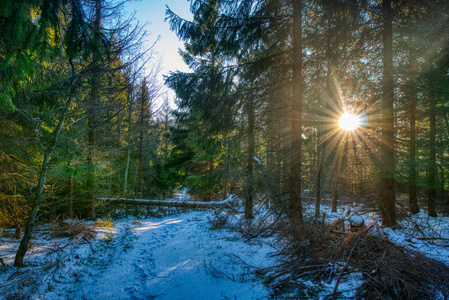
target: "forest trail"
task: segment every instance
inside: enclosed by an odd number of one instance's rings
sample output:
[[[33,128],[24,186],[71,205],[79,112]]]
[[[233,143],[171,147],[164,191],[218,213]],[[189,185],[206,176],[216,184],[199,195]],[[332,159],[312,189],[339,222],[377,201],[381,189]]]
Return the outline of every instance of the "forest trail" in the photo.
[[[272,249],[260,240],[253,240],[249,243],[244,243],[238,233],[221,230],[210,230],[207,217],[211,213],[201,212],[190,212],[161,219],[146,220],[117,224],[119,229],[115,243],[96,252],[96,256],[91,261],[90,266],[86,263],[86,270],[77,283],[65,292],[77,299],[223,299],[264,299],[268,298],[266,289],[248,273],[252,270],[248,265],[256,266],[269,265],[266,256]]]

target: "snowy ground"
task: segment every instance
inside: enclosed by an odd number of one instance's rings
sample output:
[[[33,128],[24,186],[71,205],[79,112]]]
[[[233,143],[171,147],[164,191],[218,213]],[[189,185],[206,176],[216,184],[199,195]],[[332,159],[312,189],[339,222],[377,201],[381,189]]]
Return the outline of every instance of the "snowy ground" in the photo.
[[[69,239],[42,240],[27,254],[26,261],[33,267],[24,268],[19,275],[11,265],[18,242],[13,242],[3,239],[0,249],[0,256],[9,267],[3,269],[0,274],[0,299],[6,299],[9,294],[19,296],[33,293],[33,299],[267,299],[268,291],[250,273],[253,266],[259,267],[268,266],[270,262],[266,255],[273,249],[264,240],[254,239],[246,243],[238,233],[221,230],[210,230],[209,218],[213,218],[214,213],[202,211],[184,213],[160,219],[130,220],[123,220],[114,224],[113,228],[99,228],[95,241],[91,244],[70,243]],[[3,286],[19,280],[26,287],[19,287],[15,284]]]
[[[269,292],[254,275],[252,267],[268,267],[275,263],[270,257],[272,238],[261,238],[246,240],[240,233],[224,229],[212,230],[209,220],[217,218],[213,211],[191,211],[160,218],[139,219],[130,217],[113,222],[111,227],[107,222],[86,223],[96,238],[80,235],[75,238],[56,236],[46,228],[38,228],[32,240],[32,248],[25,258],[27,266],[18,270],[12,266],[15,252],[19,242],[4,234],[0,239],[0,257],[7,266],[0,265],[0,300],[16,298],[47,299],[230,299],[269,299]],[[431,257],[449,264],[449,217],[429,218],[422,212],[412,217],[404,218],[396,230],[379,229],[393,241],[406,247],[420,251]],[[349,276],[340,283],[338,290],[350,298],[359,283],[358,278]],[[328,223],[345,215],[345,207],[340,207],[338,213],[331,213],[328,207],[322,206]],[[363,216],[367,225],[380,222],[376,215],[359,213],[357,205],[353,205],[352,212]],[[329,295],[335,284],[334,280],[321,286],[322,295]],[[313,206],[306,206],[305,211],[313,212]]]

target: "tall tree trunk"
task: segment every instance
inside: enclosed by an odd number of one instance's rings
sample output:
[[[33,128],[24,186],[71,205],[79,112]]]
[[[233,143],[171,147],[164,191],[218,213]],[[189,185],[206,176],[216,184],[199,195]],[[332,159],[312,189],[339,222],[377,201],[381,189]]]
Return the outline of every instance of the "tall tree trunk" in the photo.
[[[145,190],[144,181],[144,169],[145,163],[144,159],[145,149],[144,150],[146,138],[148,134],[148,130],[149,122],[151,119],[151,98],[148,85],[153,83],[147,82],[147,78],[144,78],[141,84],[141,92],[139,100],[140,105],[139,120],[139,140],[138,159],[139,163],[138,178],[138,190],[140,195],[142,196]]]
[[[438,170],[437,174],[439,174],[438,179],[438,198],[444,200],[445,198],[445,183],[446,177],[444,173],[444,156],[445,148],[441,146],[438,146],[437,158],[437,162],[439,162],[437,170]],[[440,145],[444,145],[445,138],[444,137],[444,121],[442,117],[439,123],[440,125],[439,129],[437,133],[438,137],[438,141],[437,144]]]
[[[225,143],[225,152],[223,165],[224,171],[223,182],[224,180],[224,197],[226,198],[229,193],[230,175],[230,170],[229,151],[229,147],[230,147],[229,143],[229,139],[227,134],[226,133],[224,137]]]
[[[69,185],[69,218],[72,219],[73,217],[73,209],[74,191],[74,177],[73,172],[74,171],[70,170]]]
[[[444,173],[444,163],[443,165],[444,157],[444,151],[442,147],[439,147],[438,156],[438,160],[442,162],[439,165],[439,173],[440,175],[439,180],[438,197],[441,199],[445,199],[445,183],[446,177]],[[443,140],[441,138],[438,143],[443,144]]]
[[[131,82],[128,82],[128,91],[127,89],[128,97],[128,101],[129,105],[128,110],[128,142],[126,164],[125,170],[124,185],[124,194],[126,195],[127,193],[128,183],[129,167],[130,163],[131,147],[132,135],[131,137],[132,125],[132,113],[134,97],[133,92],[133,86]]]
[[[322,193],[322,181],[324,165],[325,154],[324,151],[324,142],[321,141],[322,137],[322,124],[318,124],[317,129],[317,140],[318,146],[317,144],[318,164],[318,169],[316,181],[316,190],[315,213],[315,217],[317,220],[320,216],[320,212]]]
[[[413,81],[408,89],[412,89],[411,94],[409,111],[410,119],[410,130],[409,153],[409,195],[410,213],[415,214],[419,212],[419,208],[417,198],[417,192],[416,181],[417,177],[416,164],[416,105],[417,101],[416,97],[416,93]]]
[[[164,101],[165,110],[164,115],[164,128],[165,132],[164,143],[165,147],[164,148],[166,153],[168,153],[169,147],[169,135],[170,131],[169,126],[169,115],[170,111],[169,109],[168,98],[165,98]]]
[[[430,103],[430,114],[429,118],[430,122],[429,143],[429,152],[428,175],[428,215],[432,217],[437,217],[436,208],[437,184],[437,175],[436,152],[436,100],[431,96]]]
[[[131,124],[131,102],[130,104],[130,108],[128,124],[128,141],[127,154],[125,171],[124,186],[124,194],[126,194],[127,193],[128,181],[129,167],[130,163],[131,145],[131,138],[130,134]]]
[[[335,169],[334,178],[332,182],[332,197],[331,208],[331,212],[337,212],[338,196],[338,182],[339,178],[338,176],[340,168],[340,163],[338,163],[336,168]]]
[[[392,9],[391,4],[391,0],[382,0],[383,26],[383,69],[382,92],[382,108],[381,145],[382,149],[381,170],[382,190],[380,202],[380,207],[382,218],[382,226],[391,227],[396,225],[395,190],[395,178],[394,173],[395,169],[394,150],[394,90],[393,67]]]
[[[141,104],[140,110],[139,141],[138,162],[139,160],[138,177],[138,190],[141,197],[143,196],[143,163],[144,165],[143,158],[144,137],[145,119],[145,98],[142,94],[140,106]]]
[[[124,186],[124,191],[123,191],[125,195],[127,194],[128,182],[129,167],[130,163],[130,158],[131,146],[129,143],[127,149],[126,164],[125,169]]]
[[[26,224],[24,234],[21,241],[15,257],[14,264],[15,267],[23,267],[23,260],[26,253],[27,252],[32,231],[34,227],[35,221],[39,207],[43,199],[44,187],[47,173],[50,166],[50,161],[54,148],[55,148],[65,121],[66,114],[72,102],[72,98],[69,94],[69,97],[62,113],[59,121],[55,131],[54,131],[52,140],[49,146],[44,151],[44,157],[34,197],[31,211]]]
[[[99,100],[99,86],[100,82],[99,59],[96,53],[93,54],[92,63],[91,88],[90,101],[88,109],[88,155],[87,159],[89,167],[89,172],[87,180],[88,198],[88,209],[87,214],[92,220],[96,220],[95,211],[95,189],[96,185],[95,181],[96,177],[94,165],[95,163],[96,139],[96,134],[95,130],[96,124],[96,112],[98,108]],[[95,0],[95,15],[93,23],[93,27],[96,35],[95,40],[98,46],[99,41],[98,36],[100,34],[101,26],[101,0]]]
[[[332,204],[331,211],[333,212],[337,212],[338,194],[341,167],[344,160],[347,159],[348,145],[349,145],[348,138],[348,134],[346,133],[341,146],[340,146],[342,150],[340,152],[337,147],[335,157],[336,155],[336,163],[333,181],[332,186]]]
[[[255,131],[254,129],[255,125],[254,104],[254,100],[252,94],[250,94],[247,100],[247,106],[248,128],[248,141],[247,174],[247,198],[245,204],[245,212],[244,216],[247,220],[253,218],[253,212],[254,190],[254,167],[255,145]]]
[[[333,117],[331,114],[331,109],[334,110],[337,106],[335,102],[338,96],[335,92],[335,88],[333,82],[333,68],[334,64],[332,44],[332,31],[330,17],[327,18],[329,28],[326,28],[326,52],[325,54],[327,70],[326,75],[326,87],[323,106],[318,108],[325,113],[320,117],[324,118],[317,124],[318,146],[319,164],[316,185],[316,195],[315,218],[319,217],[322,193],[323,188],[322,187],[323,176],[327,150],[327,138],[322,141],[323,135],[327,133],[329,129],[325,127],[325,118]],[[338,175],[336,175],[332,184],[332,210],[333,212],[337,210],[337,201]],[[339,171],[339,165],[336,169],[337,174]]]
[[[291,154],[290,171],[289,194],[289,216],[292,221],[302,221],[302,201],[301,196],[302,180],[301,176],[302,142],[302,115],[303,89],[304,83],[302,65],[303,67],[302,25],[302,15],[303,5],[302,0],[293,0],[293,22],[292,26],[293,48],[293,82],[291,115],[292,113],[291,128]]]
[[[214,162],[214,158],[212,156],[209,160],[208,179],[208,186],[209,192],[208,199],[212,201],[214,197],[214,182],[213,177],[215,170]]]
[[[88,135],[88,155],[87,159],[88,163],[88,176],[87,180],[88,204],[87,214],[90,219],[95,220],[95,170],[94,166],[95,158],[95,131],[94,127],[95,121],[95,112],[91,111],[89,114],[88,126],[89,130]]]
[[[325,52],[327,69],[326,76],[326,84],[325,107],[324,111],[329,115],[326,117],[332,118],[339,113],[337,109],[339,106],[338,101],[339,95],[334,84],[333,77],[334,63],[334,50],[332,47],[332,38],[334,37],[332,28],[331,24],[331,16],[327,15],[328,28],[326,30],[326,54]],[[337,212],[338,196],[338,187],[339,179],[342,157],[339,152],[337,147],[336,154],[336,164],[334,168],[334,171],[331,189],[332,198],[331,207],[331,212]],[[325,152],[327,149],[330,153],[332,151],[327,148],[327,138],[323,145],[323,157],[325,157]],[[327,127],[326,132],[327,133],[329,129]],[[323,164],[324,166],[324,159]]]

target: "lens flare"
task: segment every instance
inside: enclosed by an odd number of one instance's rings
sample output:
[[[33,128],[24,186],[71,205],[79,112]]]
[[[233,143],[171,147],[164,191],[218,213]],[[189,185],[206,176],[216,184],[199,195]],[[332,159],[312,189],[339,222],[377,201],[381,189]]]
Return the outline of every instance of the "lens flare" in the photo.
[[[361,125],[361,121],[359,117],[359,116],[349,113],[346,112],[342,114],[338,122],[339,127],[343,130],[348,131],[352,131],[359,127]]]

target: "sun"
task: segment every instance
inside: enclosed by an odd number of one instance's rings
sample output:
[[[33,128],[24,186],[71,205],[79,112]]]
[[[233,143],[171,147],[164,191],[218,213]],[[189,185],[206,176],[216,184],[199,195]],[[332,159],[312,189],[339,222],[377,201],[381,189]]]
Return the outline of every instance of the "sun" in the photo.
[[[345,113],[342,114],[338,122],[339,127],[343,130],[348,131],[352,131],[359,127],[361,125],[361,121],[359,117],[357,115],[345,112]]]

